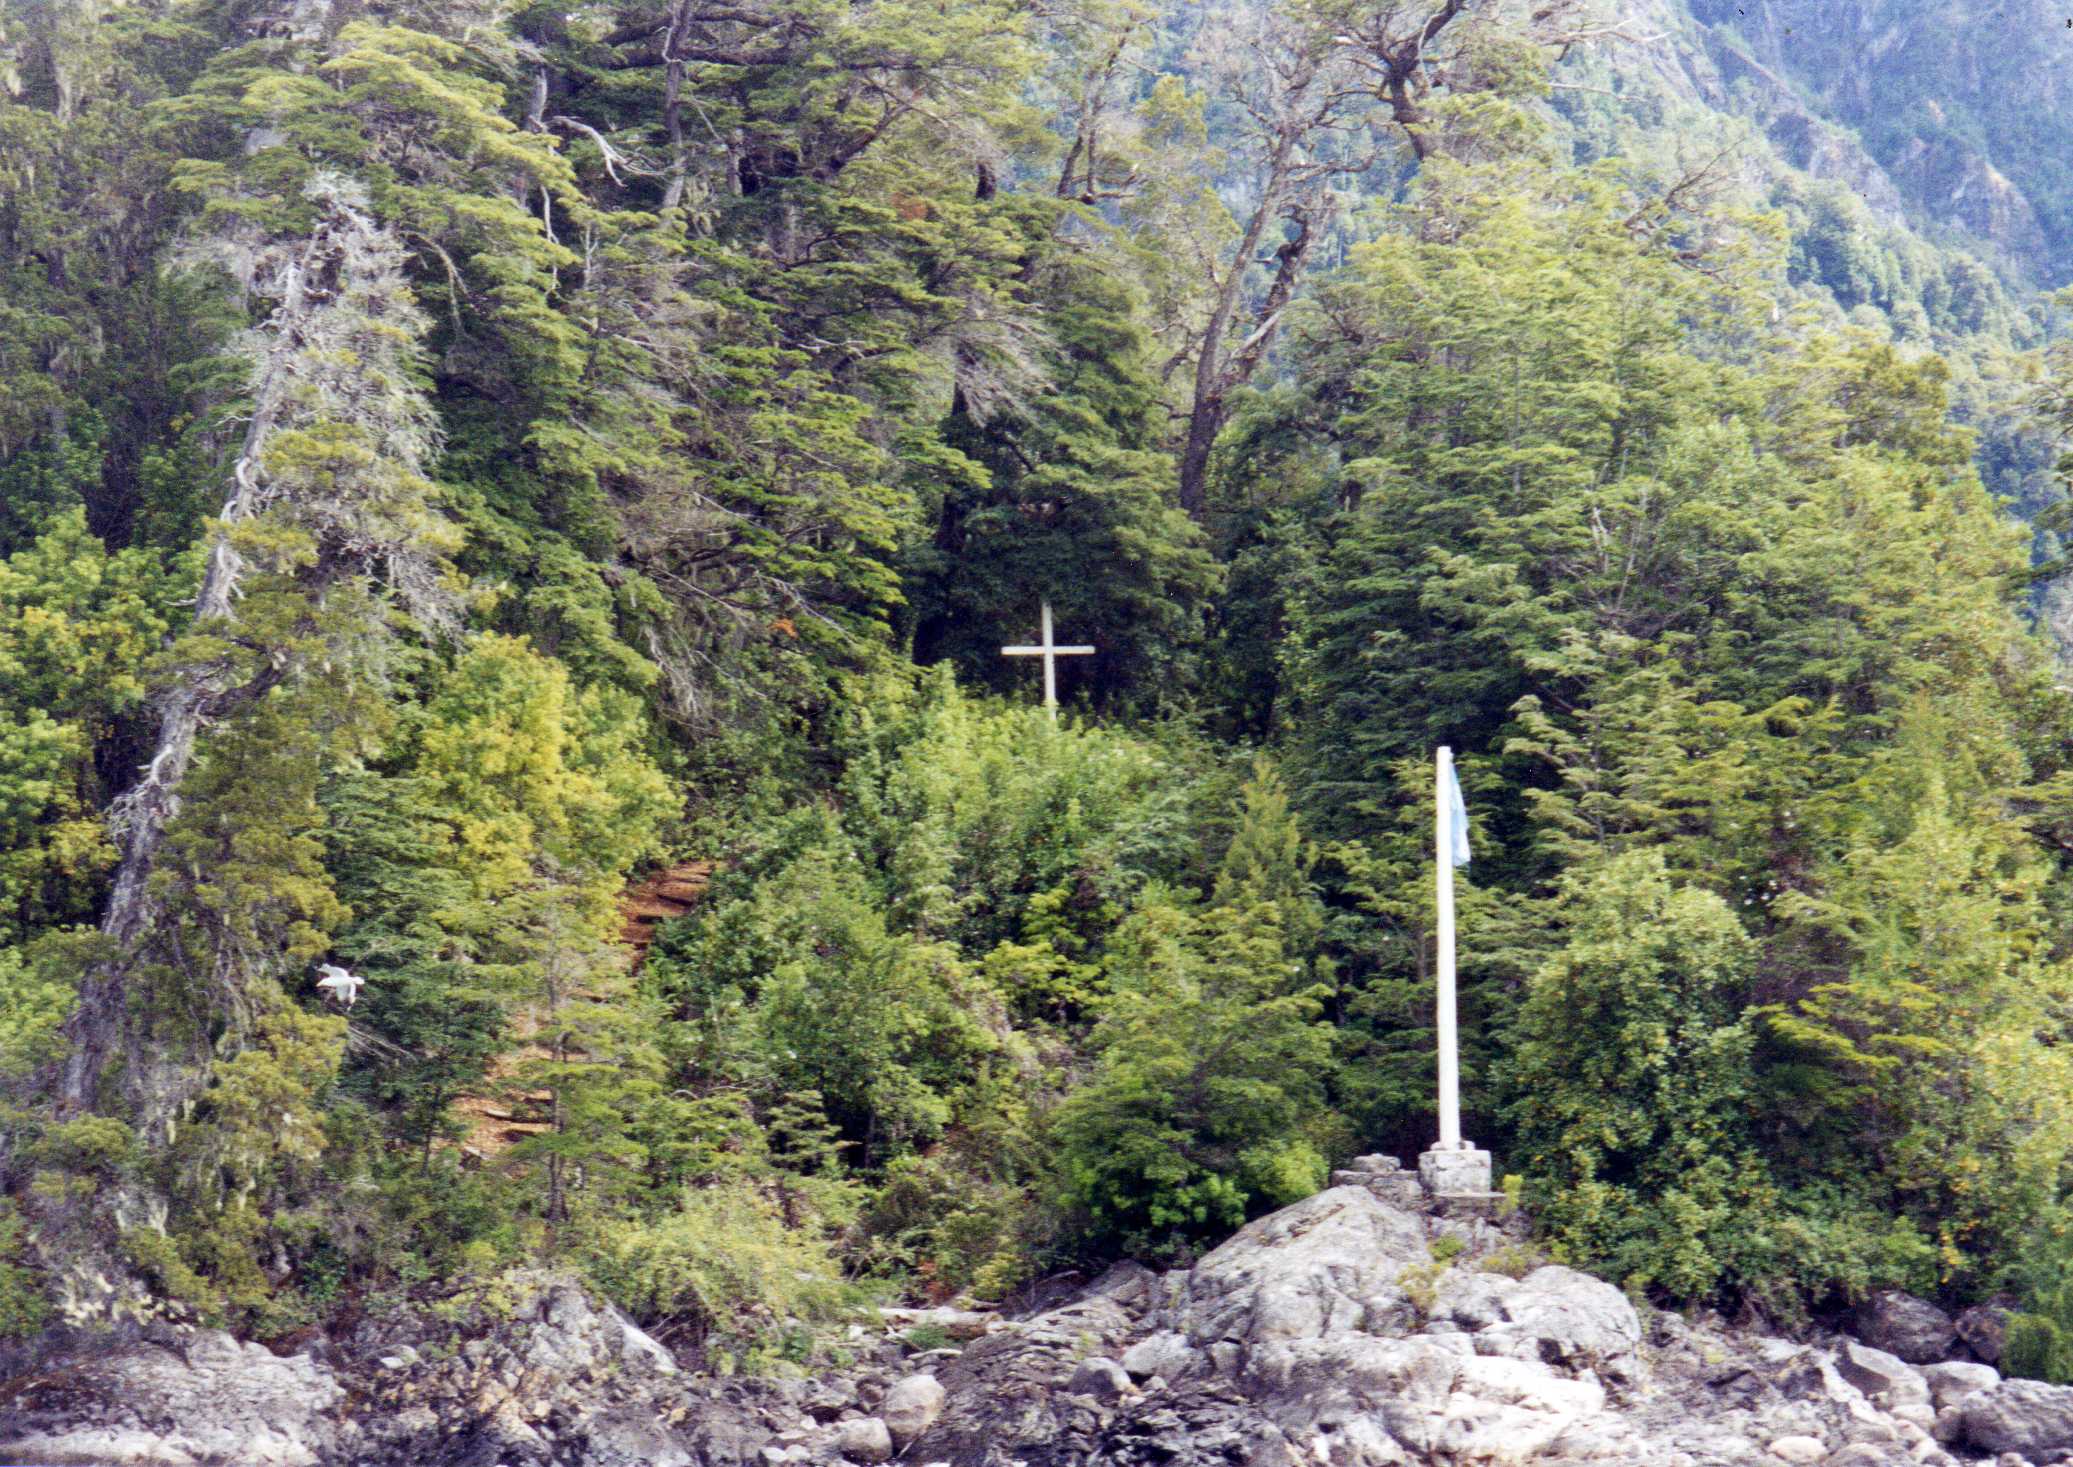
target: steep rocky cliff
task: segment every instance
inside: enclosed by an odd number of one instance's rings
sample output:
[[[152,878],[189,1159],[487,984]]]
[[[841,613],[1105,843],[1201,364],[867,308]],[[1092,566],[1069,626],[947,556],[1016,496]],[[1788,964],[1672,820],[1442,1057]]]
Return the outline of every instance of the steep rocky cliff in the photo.
[[[1575,57],[1570,75],[1582,86],[1608,80],[1640,122],[1667,103],[1696,106],[1752,125],[1793,169],[1847,186],[1877,216],[1947,245],[1970,246],[2042,284],[2061,284],[2073,274],[2073,34],[2063,13],[2039,0],[2006,0],[1983,6],[1944,0],[1641,0],[1623,7],[1625,42]]]

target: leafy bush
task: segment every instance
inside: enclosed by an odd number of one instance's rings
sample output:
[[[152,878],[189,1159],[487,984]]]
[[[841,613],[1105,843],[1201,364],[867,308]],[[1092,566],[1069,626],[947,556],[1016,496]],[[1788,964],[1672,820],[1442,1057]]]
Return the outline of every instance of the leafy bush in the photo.
[[[2062,1384],[2073,1381],[2073,1351],[2058,1323],[2045,1315],[2025,1312],[2011,1315],[2008,1322],[2001,1363],[2005,1375]]]
[[[748,1187],[737,1186],[686,1190],[675,1210],[655,1219],[621,1218],[600,1221],[580,1246],[579,1261],[590,1279],[620,1307],[664,1338],[681,1338],[705,1350],[721,1368],[732,1368],[782,1349],[800,1330],[841,1320],[862,1301],[859,1292],[844,1281],[828,1243],[810,1233],[786,1228],[777,1210]]]
[[[33,1271],[17,1262],[23,1251],[23,1223],[10,1202],[0,1202],[0,1340],[30,1337],[42,1327],[49,1315],[49,1303]]]
[[[1083,1216],[1087,1242],[1153,1259],[1177,1259],[1261,1211],[1306,1197],[1325,1182],[1326,1160],[1305,1132],[1325,1111],[1322,1080],[1330,1061],[1329,1037],[1310,989],[1290,990],[1294,967],[1283,947],[1277,909],[1268,903],[1196,914],[1163,902],[1149,905],[1119,931],[1112,960],[1117,990],[1090,1042],[1100,1057],[1093,1077],[1060,1106],[1052,1129],[1062,1194]]]

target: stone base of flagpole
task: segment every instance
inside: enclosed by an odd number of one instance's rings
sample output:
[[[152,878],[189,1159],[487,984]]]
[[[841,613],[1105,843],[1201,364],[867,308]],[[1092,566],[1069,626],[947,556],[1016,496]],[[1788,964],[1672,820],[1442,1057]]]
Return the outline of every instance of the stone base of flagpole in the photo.
[[[1420,1179],[1428,1195],[1436,1199],[1469,1196],[1480,1197],[1492,1195],[1492,1161],[1490,1153],[1465,1141],[1453,1146],[1435,1146],[1420,1155],[1418,1165]]]

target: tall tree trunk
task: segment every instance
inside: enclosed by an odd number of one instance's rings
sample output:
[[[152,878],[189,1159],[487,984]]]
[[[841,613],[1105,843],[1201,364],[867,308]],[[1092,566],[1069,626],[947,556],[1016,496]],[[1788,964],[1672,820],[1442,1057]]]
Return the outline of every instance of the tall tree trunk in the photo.
[[[342,486],[338,503],[295,504],[267,474],[267,450],[281,428],[349,401],[370,415],[362,429],[400,459],[411,458],[405,419],[372,383],[388,368],[352,332],[372,299],[406,325],[415,312],[401,293],[400,254],[350,184],[334,179],[311,188],[319,216],[309,236],[262,259],[262,289],[278,303],[263,328],[253,371],[250,421],[230,476],[230,492],[211,535],[191,626],[236,637],[241,589],[250,567],[236,545],[237,529],[263,514],[281,508],[319,534],[319,564],[303,574],[316,585],[337,574],[347,559],[389,556],[396,565],[410,559],[407,548],[385,543],[375,526],[356,524],[351,485]],[[68,1049],[53,1078],[52,1095],[59,1115],[81,1114],[112,1098],[100,1093],[110,1060],[124,1060],[123,1098],[141,1132],[154,1136],[206,1078],[207,1039],[176,1051],[133,1009],[132,981],[163,913],[152,878],[201,734],[212,722],[264,696],[290,673],[278,652],[236,676],[212,660],[183,667],[160,697],[157,738],[141,778],[109,811],[119,862],[101,925],[108,952],[82,976],[76,1007],[64,1026]]]
[[[1198,522],[1204,514],[1207,470],[1210,454],[1228,412],[1228,393],[1241,382],[1232,380],[1227,370],[1224,343],[1242,294],[1245,274],[1270,222],[1279,214],[1301,129],[1285,123],[1277,134],[1262,191],[1219,288],[1196,361],[1188,429],[1179,466],[1178,494],[1181,507]]]
[[[120,859],[100,930],[115,946],[112,954],[88,972],[80,986],[78,1002],[65,1027],[68,1049],[58,1078],[56,1101],[61,1115],[91,1109],[104,1065],[120,1049],[133,1066],[143,1059],[134,1044],[125,984],[138,948],[156,914],[149,883],[167,827],[179,808],[179,788],[191,763],[198,734],[228,692],[207,670],[190,670],[162,696],[155,750],[139,782],[119,798],[110,813]],[[336,252],[337,216],[327,216],[300,252],[283,269],[279,304],[265,329],[272,339],[255,376],[252,417],[231,474],[232,488],[212,535],[192,624],[235,621],[235,604],[246,565],[230,541],[233,527],[251,518],[264,503],[262,457],[291,387],[290,364],[305,340],[308,315],[320,304],[309,284]]]

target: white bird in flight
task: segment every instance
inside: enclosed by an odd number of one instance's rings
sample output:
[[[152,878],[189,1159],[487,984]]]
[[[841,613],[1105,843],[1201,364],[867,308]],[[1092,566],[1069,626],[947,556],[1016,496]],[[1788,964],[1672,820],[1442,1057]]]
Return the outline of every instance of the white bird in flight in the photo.
[[[359,989],[366,982],[363,978],[337,965],[327,963],[319,965],[319,971],[323,976],[317,980],[316,987],[325,991],[328,997],[348,1008],[353,1006]]]

